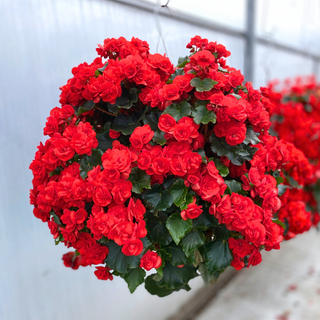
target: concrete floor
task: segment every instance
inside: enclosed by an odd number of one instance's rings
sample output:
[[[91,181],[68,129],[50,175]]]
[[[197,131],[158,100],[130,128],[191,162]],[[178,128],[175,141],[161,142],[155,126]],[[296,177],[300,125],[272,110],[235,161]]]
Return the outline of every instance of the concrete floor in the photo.
[[[225,287],[220,291],[218,295],[195,320],[312,320],[320,320],[320,232],[314,228],[308,232],[282,244],[280,251],[265,252],[262,263],[258,266],[243,270]]]

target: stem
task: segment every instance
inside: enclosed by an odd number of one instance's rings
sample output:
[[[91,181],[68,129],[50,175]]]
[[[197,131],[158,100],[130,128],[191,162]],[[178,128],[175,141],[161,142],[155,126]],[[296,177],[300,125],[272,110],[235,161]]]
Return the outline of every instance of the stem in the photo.
[[[211,135],[214,131],[214,129],[213,129],[209,131],[208,136],[209,138]]]
[[[111,113],[96,106],[95,108],[99,110],[100,111],[112,116],[116,117],[117,115]]]

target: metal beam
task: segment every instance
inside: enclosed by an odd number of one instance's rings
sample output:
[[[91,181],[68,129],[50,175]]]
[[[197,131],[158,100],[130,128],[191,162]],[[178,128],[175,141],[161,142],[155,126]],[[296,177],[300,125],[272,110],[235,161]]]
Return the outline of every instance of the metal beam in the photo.
[[[105,0],[107,1],[117,3],[151,13],[158,11],[160,16],[163,16],[174,20],[183,22],[201,27],[224,34],[238,38],[247,39],[247,35],[246,31],[238,30],[228,26],[224,26],[205,19],[200,18],[187,14],[183,12],[179,12],[175,10],[168,10],[168,8],[161,8],[159,11],[159,6],[142,0]],[[320,62],[320,55],[316,55],[311,53],[306,52],[303,50],[273,41],[267,39],[262,37],[256,36],[255,39],[256,43],[269,46],[271,48],[273,48],[288,52],[288,53],[306,56],[312,59]],[[247,0],[250,2],[255,0]]]
[[[247,6],[246,15],[247,13],[246,22],[246,41],[244,61],[244,72],[245,80],[248,81],[252,82],[253,81],[254,73],[254,59],[255,37],[255,0],[247,0]]]
[[[228,35],[238,37],[245,38],[245,32],[226,26],[221,25],[213,22],[209,20],[196,17],[195,16],[173,10],[169,10],[165,7],[159,10],[159,6],[142,0],[106,0],[108,1],[117,3],[131,7],[151,13],[155,13],[155,9],[159,15],[178,21],[184,22],[193,25],[201,27]]]

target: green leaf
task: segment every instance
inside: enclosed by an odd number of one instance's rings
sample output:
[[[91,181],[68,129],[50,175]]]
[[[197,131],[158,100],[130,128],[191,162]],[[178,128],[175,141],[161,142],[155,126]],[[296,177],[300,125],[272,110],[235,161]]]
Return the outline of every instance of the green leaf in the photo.
[[[284,180],[283,178],[279,176],[280,177],[275,177],[275,178],[277,182],[277,186],[285,181]]]
[[[148,115],[147,114],[143,120],[143,123],[146,124],[150,125],[152,131],[156,132],[160,132],[160,129],[158,128],[159,118],[161,116],[162,112],[153,112]]]
[[[170,189],[173,184],[175,180],[173,175],[171,175],[166,178],[164,180],[163,185],[162,183],[163,187],[167,190]]]
[[[198,218],[192,220],[193,222],[193,228],[200,228],[204,227],[208,229],[209,228],[215,227],[218,226],[218,221],[214,216],[210,214],[207,207],[203,206],[203,211]]]
[[[103,67],[96,69],[99,71],[102,73],[103,73],[103,72],[106,68],[108,66],[108,62],[106,63],[105,64]]]
[[[143,269],[139,268],[134,268],[136,269],[132,269],[128,270],[128,273],[124,275],[124,278],[128,285],[130,292],[133,293],[139,285],[143,283],[146,275],[146,273]]]
[[[136,167],[134,168],[133,168],[128,179],[128,180],[132,182],[132,192],[139,194],[141,194],[142,193],[144,189],[151,189],[151,178],[145,171],[141,170],[137,167]]]
[[[54,211],[55,210],[51,210],[50,213],[53,217],[54,222],[58,225],[62,225],[62,224],[59,217],[58,217]]]
[[[192,227],[192,220],[188,219],[187,221],[183,220],[180,214],[176,213],[177,214],[172,214],[168,219],[166,223],[166,226],[176,244],[179,244],[180,240],[189,232],[191,231]]]
[[[92,101],[87,101],[82,105],[80,106],[76,112],[77,117],[78,116],[85,112],[92,110],[95,106],[95,103]]]
[[[108,249],[109,247],[109,252],[107,258],[105,259],[105,263],[106,263],[108,267],[121,273],[127,273],[127,269],[133,269],[139,267],[141,256],[127,256],[123,254],[121,250],[121,246],[117,245],[115,242],[110,240],[110,241],[107,245]]]
[[[216,123],[216,115],[213,111],[209,111],[206,106],[200,105],[198,105],[192,113],[192,117],[193,117],[195,123],[198,124],[202,123],[203,124],[208,124],[209,122]]]
[[[254,132],[253,128],[252,127],[248,127],[246,133],[246,137],[243,143],[247,145],[250,143],[254,145],[255,145],[261,142],[258,137],[259,137],[259,133]]]
[[[227,229],[228,228],[224,225],[219,225],[218,227],[214,229],[214,233],[217,239],[224,240],[228,241],[227,240],[231,237],[231,231]]]
[[[178,266],[187,264],[189,262],[186,255],[180,246],[176,245],[173,241],[170,245],[165,248],[165,249],[169,251],[170,257],[169,262],[174,266]]]
[[[204,150],[199,148],[200,149],[195,150],[197,151],[194,151],[201,155],[202,161],[202,162],[207,163],[207,160],[206,155]]]
[[[196,88],[196,91],[201,92],[206,91],[210,91],[218,82],[219,81],[215,81],[209,78],[206,78],[202,80],[200,78],[194,77],[190,82],[190,84],[191,86]]]
[[[166,143],[167,140],[164,137],[165,132],[154,131],[154,137],[153,135],[152,141],[162,146]]]
[[[172,196],[173,201],[175,205],[179,207],[185,200],[186,202],[186,196],[188,192],[188,188],[185,186],[184,181],[183,179],[179,178],[174,182],[174,183],[170,189],[170,193]]]
[[[190,116],[191,112],[191,106],[188,102],[184,101],[183,101],[178,104],[177,103],[173,103],[166,108],[163,113],[164,114],[168,114],[172,116],[177,122],[182,118],[186,116]]]
[[[136,103],[138,100],[137,88],[131,88],[130,90],[123,86],[122,87],[122,95],[115,100],[117,101],[113,104],[108,103],[108,108],[112,113],[117,113],[117,109],[120,108],[128,109],[132,107],[133,103]],[[111,110],[115,111],[116,112],[112,112]]]
[[[109,239],[107,237],[103,236],[101,239],[97,240],[97,242],[103,245],[107,245],[109,243]]]
[[[91,156],[85,155],[83,155],[81,160],[80,161],[80,174],[83,179],[85,179],[87,176],[88,171],[92,170],[94,166],[100,165],[102,164],[101,159],[103,152],[99,149],[92,149],[92,153]]]
[[[97,133],[96,137],[98,141],[98,147],[96,147],[104,152],[108,149],[112,149],[112,141],[113,143],[114,139],[110,138],[109,134],[110,130],[110,122],[106,122],[102,130],[99,131],[99,133]]]
[[[163,211],[170,207],[173,203],[173,199],[171,195],[166,192],[160,184],[154,184],[151,189],[152,190],[145,190],[142,194],[142,198],[147,208],[152,212]]]
[[[159,212],[157,217],[152,214],[148,210],[146,214],[145,214],[148,231],[149,231],[148,234],[150,238],[153,242],[162,244],[163,245],[168,245],[171,241],[172,243],[172,238],[167,228],[166,227],[166,222],[168,218],[168,214],[164,212]]]
[[[131,116],[123,113],[119,114],[115,119],[112,124],[111,129],[120,132],[125,135],[131,135],[135,128],[141,126],[140,122],[144,117],[148,107],[145,107],[144,109],[140,111],[135,113]]]
[[[233,193],[240,193],[244,190],[242,190],[242,186],[240,182],[233,180],[225,180],[226,185],[227,183],[229,194],[231,195]]]
[[[188,205],[189,204],[193,202],[193,197],[189,192],[186,196],[186,200],[181,204],[180,205],[180,209],[183,210],[187,209]]]
[[[176,289],[169,289],[163,286],[164,287],[159,287],[157,283],[153,278],[153,277],[155,274],[148,276],[145,281],[145,287],[148,292],[153,295],[156,295],[160,297],[164,297],[171,294],[172,292],[181,290],[182,289],[189,291],[190,289],[191,288],[187,285],[181,287]]]
[[[178,268],[180,267],[173,266],[169,263],[166,263],[165,267],[163,269],[163,278],[159,281],[157,282],[158,286],[162,287],[164,286],[169,289],[175,289],[180,288],[186,285],[193,278],[197,277],[198,275],[194,266],[189,264],[184,266],[185,267]]]
[[[287,185],[280,184],[277,186],[278,190],[278,196],[282,196],[288,188],[292,188],[291,187]]]
[[[186,256],[188,256],[197,249],[204,244],[205,237],[203,233],[204,232],[202,232],[198,230],[192,230],[190,233],[186,234],[186,236],[182,239],[180,244]]]
[[[190,60],[188,56],[184,56],[186,57],[179,57],[178,62],[177,68],[178,66],[178,68],[182,68],[186,66],[185,65],[189,62],[190,62]]]
[[[246,160],[248,161],[252,160],[253,157],[258,148],[243,144],[243,143],[235,146],[231,146],[227,144],[224,138],[219,138],[212,134],[209,139],[211,143],[211,150],[215,153],[220,157],[225,156],[235,165],[241,166]]]
[[[184,75],[185,73],[184,74],[184,69],[182,68],[177,68],[171,76],[170,75],[169,81],[170,81],[172,82],[176,76],[180,75]]]
[[[226,177],[229,173],[229,168],[224,165],[223,164],[220,160],[216,158],[212,158],[211,160],[213,160],[215,164],[217,169],[218,169],[220,174],[222,177]]]
[[[229,266],[233,258],[229,248],[228,243],[226,240],[217,239],[217,240],[208,243],[203,246],[204,250],[205,262],[206,268],[207,266],[208,271],[211,276],[215,274],[215,272],[223,269]]]
[[[286,229],[286,227],[285,222],[284,224],[281,220],[277,219],[272,219],[273,222],[279,225],[284,229]]]
[[[153,248],[153,244],[152,243],[149,239],[148,236],[144,236],[146,237],[140,239],[143,243],[144,249],[148,249]]]
[[[240,95],[233,93],[229,94],[233,96],[238,100],[242,98]]]

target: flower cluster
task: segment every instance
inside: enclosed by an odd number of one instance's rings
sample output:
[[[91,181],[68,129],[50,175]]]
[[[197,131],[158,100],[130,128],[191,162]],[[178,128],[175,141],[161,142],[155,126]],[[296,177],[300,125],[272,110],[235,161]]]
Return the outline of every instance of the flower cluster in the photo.
[[[285,193],[281,196],[282,207],[279,213],[279,219],[286,223],[288,227],[285,233],[285,238],[288,239],[292,238],[299,234],[309,230],[312,224],[317,225],[319,221],[319,185],[318,180],[320,176],[320,147],[318,138],[320,133],[320,102],[319,87],[316,83],[314,77],[307,77],[305,78],[297,78],[293,82],[287,81],[282,89],[277,89],[279,83],[275,82],[271,83],[267,89],[264,89],[264,94],[271,99],[274,105],[270,111],[273,121],[273,129],[282,140],[289,142],[290,148],[291,158],[284,168],[286,173],[290,173],[290,178],[284,177],[287,188]]]
[[[259,264],[261,260],[261,250],[279,249],[285,230],[284,219],[291,219],[294,231],[305,229],[295,217],[307,214],[302,203],[297,207],[283,207],[278,192],[285,188],[282,182],[291,178],[300,183],[311,178],[314,172],[301,152],[291,144],[270,136],[268,130],[271,124],[269,114],[274,107],[266,92],[253,89],[251,83],[243,84],[244,78],[240,71],[228,66],[225,59],[231,54],[224,46],[196,36],[189,42],[190,55],[180,59],[176,68],[165,55],[149,53],[149,44],[138,39],[107,39],[96,50],[100,56],[91,64],[83,63],[72,70],[73,76],[61,89],[60,106],[52,109],[43,132],[49,137],[45,144],[40,143],[34,159],[30,166],[34,176],[30,199],[36,217],[47,223],[57,245],[61,241],[66,247],[75,249],[62,256],[64,265],[78,270],[79,266],[96,266],[94,273],[99,280],[112,280],[114,276],[121,276],[128,283],[131,293],[143,282],[150,293],[164,296],[181,289],[189,290],[188,281],[201,274],[210,279],[216,278],[230,265],[238,269]],[[147,277],[145,272],[154,268],[157,272]]]

